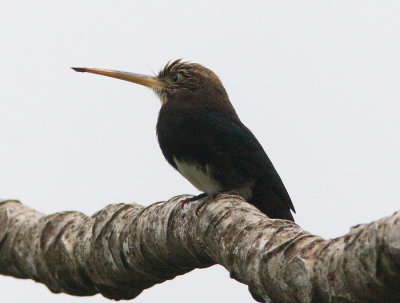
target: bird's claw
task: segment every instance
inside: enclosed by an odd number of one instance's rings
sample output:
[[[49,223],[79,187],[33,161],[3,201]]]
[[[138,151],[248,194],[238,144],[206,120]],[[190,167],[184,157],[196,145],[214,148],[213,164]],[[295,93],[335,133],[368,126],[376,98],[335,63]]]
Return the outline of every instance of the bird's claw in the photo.
[[[207,197],[207,194],[203,193],[202,194],[188,198],[182,201],[181,204],[181,208],[183,209],[185,205],[186,205],[191,202],[193,202],[197,200],[202,199]],[[196,208],[195,212],[198,218],[199,216],[199,212],[201,209],[210,199],[204,199],[204,201],[201,201],[198,207]]]
[[[203,202],[202,200],[199,205],[197,207],[195,211],[196,216],[199,217],[199,213],[202,207],[203,208],[211,199],[211,198],[207,196],[208,197],[203,198]]]
[[[184,199],[181,203],[181,204],[182,209],[185,205],[189,203],[205,197],[208,195],[204,193],[188,198]]]

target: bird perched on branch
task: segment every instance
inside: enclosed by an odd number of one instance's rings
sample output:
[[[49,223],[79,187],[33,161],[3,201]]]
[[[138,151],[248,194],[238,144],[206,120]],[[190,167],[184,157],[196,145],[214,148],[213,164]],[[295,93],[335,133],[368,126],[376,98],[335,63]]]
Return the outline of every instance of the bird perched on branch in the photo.
[[[290,198],[277,172],[260,144],[253,134],[240,120],[220,80],[215,73],[199,64],[184,62],[177,60],[166,65],[157,76],[152,76],[109,70],[90,68],[72,68],[79,72],[88,72],[120,79],[146,86],[154,90],[161,100],[162,105],[159,114],[157,125],[158,140],[162,151],[167,161],[198,189],[202,191],[211,198],[222,192],[230,192],[237,193],[271,218],[277,218],[293,220],[292,212],[294,208]]]

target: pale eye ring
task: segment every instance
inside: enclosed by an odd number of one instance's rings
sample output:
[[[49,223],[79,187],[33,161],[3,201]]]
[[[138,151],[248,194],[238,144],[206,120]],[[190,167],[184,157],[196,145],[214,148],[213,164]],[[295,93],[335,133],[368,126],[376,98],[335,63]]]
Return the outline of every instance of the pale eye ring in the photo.
[[[172,80],[175,84],[176,83],[182,80],[183,77],[182,76],[180,73],[177,73],[173,75]]]

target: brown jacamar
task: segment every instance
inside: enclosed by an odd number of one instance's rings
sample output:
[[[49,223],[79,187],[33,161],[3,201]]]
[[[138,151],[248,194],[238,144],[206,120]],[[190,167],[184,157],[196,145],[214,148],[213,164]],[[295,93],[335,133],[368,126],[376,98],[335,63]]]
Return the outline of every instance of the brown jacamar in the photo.
[[[158,140],[162,151],[167,161],[197,188],[211,197],[223,192],[232,192],[237,193],[271,218],[277,218],[293,220],[291,212],[294,208],[290,198],[276,170],[260,144],[253,134],[240,120],[220,80],[214,72],[198,64],[177,60],[166,65],[157,76],[150,76],[119,71],[89,68],[72,68],[77,71],[93,73],[125,80],[149,87],[160,97],[162,105],[158,116],[157,129]]]

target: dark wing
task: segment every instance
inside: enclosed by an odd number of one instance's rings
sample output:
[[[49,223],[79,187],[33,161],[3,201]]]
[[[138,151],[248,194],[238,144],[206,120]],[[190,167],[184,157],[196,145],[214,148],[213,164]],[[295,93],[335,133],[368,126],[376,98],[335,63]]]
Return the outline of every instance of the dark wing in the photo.
[[[232,172],[238,172],[231,177],[240,180],[244,175],[246,179],[255,178],[256,184],[257,195],[262,195],[271,196],[272,193],[277,198],[280,208],[292,209],[294,212],[294,207],[287,191],[282,181],[261,145],[252,133],[237,117],[230,114],[223,113],[210,110],[203,110],[201,114],[205,116],[201,121],[207,121],[207,125],[202,126],[208,130],[208,144],[202,147],[203,149],[209,146],[214,146],[216,159],[212,162],[217,163],[216,172],[219,171],[218,163],[225,165],[231,165]],[[225,171],[220,174],[227,173]],[[228,181],[233,183],[233,180]]]
[[[211,166],[214,177],[223,188],[235,188],[242,186],[252,180],[256,181],[253,187],[253,197],[249,201],[271,217],[278,217],[291,219],[290,209],[294,210],[291,200],[277,172],[259,142],[247,127],[240,121],[236,115],[208,109],[187,110],[182,107],[172,107],[167,104],[161,109],[157,125],[158,140],[163,153],[168,162],[176,169],[175,158],[204,167]]]

